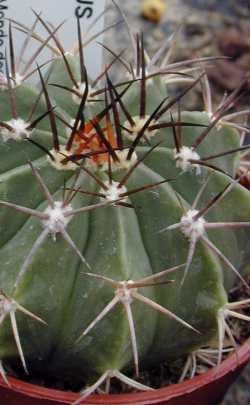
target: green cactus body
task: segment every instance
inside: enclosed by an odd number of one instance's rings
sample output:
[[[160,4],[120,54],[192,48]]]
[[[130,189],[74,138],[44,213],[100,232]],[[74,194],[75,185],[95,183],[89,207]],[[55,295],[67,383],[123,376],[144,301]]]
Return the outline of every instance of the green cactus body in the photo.
[[[178,166],[174,154],[173,128],[164,128],[157,131],[150,140],[150,146],[143,138],[135,149],[137,159],[150,150],[151,146],[160,143],[133,172],[124,185],[127,191],[162,182],[166,179],[172,180],[157,187],[130,194],[125,201],[135,208],[111,205],[73,216],[67,225],[67,231],[90,266],[90,271],[59,232],[54,241],[50,234],[36,252],[25,274],[14,293],[13,287],[24,261],[43,229],[41,221],[5,206],[1,207],[0,214],[1,243],[0,248],[1,261],[0,286],[14,300],[45,321],[48,325],[43,325],[19,312],[17,320],[22,347],[29,370],[74,381],[78,378],[89,382],[109,369],[132,370],[134,360],[127,312],[121,300],[80,340],[80,335],[117,294],[117,288],[85,273],[101,275],[119,282],[136,281],[156,274],[168,268],[186,263],[190,240],[180,229],[162,230],[178,222],[192,205],[203,184],[210,177],[199,202],[200,209],[234,180],[226,174],[234,176],[238,162],[237,152],[208,161],[221,170],[195,165],[186,170]],[[133,297],[131,305],[141,367],[146,368],[162,360],[176,358],[206,344],[216,337],[218,312],[227,302],[227,291],[237,277],[213,250],[198,239],[194,255],[182,286],[184,266],[163,278],[175,281],[168,285],[153,285],[138,287],[136,292],[167,309],[196,329],[198,333]],[[2,201],[44,212],[49,206],[27,161],[31,160],[56,201],[62,201],[62,189],[65,182],[72,187],[76,170],[57,170],[41,148],[25,140],[6,140],[0,133],[0,197]],[[206,231],[207,237],[240,272],[249,265],[250,246],[248,230],[221,229]],[[243,222],[250,220],[250,197],[247,191],[236,182],[228,194],[203,217],[208,222]],[[200,158],[239,147],[239,136],[235,129],[216,125],[196,151]],[[193,125],[182,127],[183,144],[189,148],[211,122],[206,112],[183,112],[180,119]],[[90,195],[76,194],[70,205],[74,209],[101,202],[95,193],[103,193],[101,186],[82,170],[77,184]],[[48,85],[51,101],[68,123],[75,119],[78,106],[73,100],[71,92]],[[15,365],[19,358],[10,322],[6,317],[0,328],[0,358]],[[14,91],[18,116],[26,118],[37,95],[32,88],[22,85]],[[30,138],[49,150],[53,150],[53,139],[48,117],[31,133]],[[62,59],[58,58],[51,64],[49,82],[63,86],[72,87]],[[139,83],[133,83],[124,96],[124,103],[132,115],[139,116]],[[151,114],[162,100],[163,89],[158,78],[157,89],[151,82],[147,87],[147,114]],[[1,121],[10,121],[9,91],[0,93],[1,106]],[[64,146],[68,138],[66,127],[58,120],[59,145]],[[102,182],[109,182],[108,172],[92,165],[92,170]],[[96,106],[88,105],[86,115],[90,119],[105,106],[101,103]],[[120,182],[129,169],[113,170],[113,181]],[[68,60],[75,73],[79,71],[78,59],[69,55]],[[46,104],[42,96],[36,115],[46,113]],[[130,148],[133,141],[124,136],[125,147]],[[171,122],[170,114],[166,112],[163,122]],[[124,124],[126,118],[121,110],[120,116]],[[77,83],[81,77],[76,73]]]

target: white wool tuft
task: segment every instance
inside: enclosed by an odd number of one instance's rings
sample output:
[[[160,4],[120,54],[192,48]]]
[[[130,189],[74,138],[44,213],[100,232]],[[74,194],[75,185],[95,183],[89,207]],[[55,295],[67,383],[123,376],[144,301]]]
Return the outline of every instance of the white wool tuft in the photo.
[[[51,234],[56,234],[60,232],[62,228],[65,229],[70,221],[71,220],[71,216],[66,216],[64,215],[72,210],[72,209],[70,205],[64,206],[62,201],[55,201],[54,206],[55,207],[52,207],[48,206],[44,213],[48,214],[49,218],[42,221],[43,227],[48,228]]]
[[[201,217],[197,219],[193,219],[198,213],[200,211],[194,210],[189,210],[181,219],[181,230],[184,235],[190,239],[197,239],[203,235],[204,235],[205,231],[205,223],[206,223],[205,219]]]
[[[6,128],[1,128],[1,135],[3,136],[3,140],[6,141],[10,139],[12,139],[16,141],[22,141],[25,137],[30,137],[32,131],[27,128],[31,125],[21,118],[14,119],[14,118],[9,121],[5,123],[13,129],[11,130],[10,130]]]
[[[200,160],[200,157],[198,153],[191,148],[186,146],[182,146],[179,151],[178,153],[177,150],[174,150],[174,159],[176,160],[176,164],[177,168],[181,168],[184,172],[191,170],[194,168],[196,169],[196,174],[199,175],[201,174],[201,169],[199,165],[197,164],[191,163],[190,160]]]

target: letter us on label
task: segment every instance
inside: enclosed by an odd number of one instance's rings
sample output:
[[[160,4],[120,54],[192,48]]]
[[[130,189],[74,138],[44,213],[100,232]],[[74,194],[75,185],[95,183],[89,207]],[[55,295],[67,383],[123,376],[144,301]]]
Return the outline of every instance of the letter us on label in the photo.
[[[93,13],[94,4],[94,0],[90,1],[82,0],[76,0],[77,4],[77,6],[75,10],[75,16],[80,19],[85,18],[89,19],[90,18],[92,17]]]

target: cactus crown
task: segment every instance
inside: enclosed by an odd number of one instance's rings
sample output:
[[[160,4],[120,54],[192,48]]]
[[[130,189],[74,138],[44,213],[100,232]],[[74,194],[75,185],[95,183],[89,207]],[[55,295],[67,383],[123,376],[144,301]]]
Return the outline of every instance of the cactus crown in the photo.
[[[165,58],[164,65],[156,66],[167,51],[166,45],[150,60],[145,52],[143,35],[131,35],[135,58],[131,63],[105,46],[113,59],[97,79],[93,79],[84,64],[84,42],[80,21],[77,20],[78,47],[76,52],[66,52],[57,35],[61,25],[53,30],[38,13],[32,30],[12,21],[9,26],[9,54],[0,94],[1,105],[0,138],[1,170],[0,189],[1,262],[0,283],[0,357],[4,366],[19,369],[19,358],[26,373],[60,377],[67,384],[91,384],[82,392],[80,400],[114,377],[134,388],[145,390],[153,388],[139,382],[140,373],[164,359],[168,361],[184,356],[188,359],[180,379],[185,378],[195,359],[206,359],[208,364],[219,364],[227,350],[225,334],[233,347],[236,343],[227,321],[229,317],[250,320],[242,311],[250,302],[248,298],[238,302],[228,302],[228,294],[235,281],[243,283],[248,292],[249,253],[250,193],[235,180],[240,154],[249,148],[241,143],[248,128],[238,120],[247,116],[249,111],[234,113],[230,111],[248,87],[248,78],[213,111],[211,93],[205,69],[208,58],[172,63]],[[16,59],[13,28],[27,32],[28,41],[38,41],[39,48],[26,65],[22,67],[23,53]],[[182,111],[181,102],[196,86],[201,86],[205,103],[205,111]],[[54,53],[53,59],[41,66],[32,65],[46,46]],[[177,96],[170,96],[168,82],[189,82]],[[125,80],[119,83],[111,79],[111,71],[117,66],[124,68]],[[41,23],[47,32],[48,38],[40,38],[34,30]],[[39,91],[26,80],[36,74],[39,79]],[[2,363],[0,371],[8,384]],[[211,347],[217,340],[217,350]]]

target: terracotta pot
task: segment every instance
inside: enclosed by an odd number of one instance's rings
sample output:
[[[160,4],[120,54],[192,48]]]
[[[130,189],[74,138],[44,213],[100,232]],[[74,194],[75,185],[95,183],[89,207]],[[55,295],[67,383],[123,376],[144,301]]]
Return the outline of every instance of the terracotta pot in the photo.
[[[83,401],[82,404],[89,405],[98,405],[102,404],[111,405],[151,405],[155,404],[162,405],[216,405],[223,397],[228,388],[239,374],[250,359],[250,338],[238,350],[236,355],[235,353],[229,356],[220,366],[213,369],[204,374],[182,383],[173,385],[150,392],[142,392],[133,394],[113,395],[93,395],[89,398]],[[76,394],[49,389],[23,382],[13,378],[9,378],[11,388],[7,386],[0,378],[0,405],[51,405],[70,404],[80,396]]]

